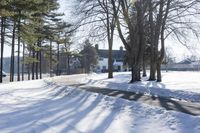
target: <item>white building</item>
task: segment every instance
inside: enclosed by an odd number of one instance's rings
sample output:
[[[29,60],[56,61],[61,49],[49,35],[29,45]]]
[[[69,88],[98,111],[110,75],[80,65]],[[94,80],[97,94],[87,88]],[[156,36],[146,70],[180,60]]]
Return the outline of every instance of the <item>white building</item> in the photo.
[[[112,51],[113,63],[113,71],[124,71],[124,57],[126,53],[126,51],[122,49],[124,48],[122,47],[121,46],[119,50],[114,50]],[[102,49],[98,49],[98,45],[95,45],[95,47],[97,51],[99,58],[99,59],[96,70],[98,72],[107,72],[108,70],[108,50]]]

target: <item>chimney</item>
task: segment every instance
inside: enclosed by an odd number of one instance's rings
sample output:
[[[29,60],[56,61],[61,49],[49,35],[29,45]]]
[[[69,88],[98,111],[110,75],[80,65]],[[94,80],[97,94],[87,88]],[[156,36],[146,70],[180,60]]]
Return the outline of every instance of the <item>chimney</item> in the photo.
[[[123,51],[123,47],[121,45],[120,47],[120,51]]]
[[[96,50],[100,49],[99,48],[98,44],[96,44],[95,47]]]

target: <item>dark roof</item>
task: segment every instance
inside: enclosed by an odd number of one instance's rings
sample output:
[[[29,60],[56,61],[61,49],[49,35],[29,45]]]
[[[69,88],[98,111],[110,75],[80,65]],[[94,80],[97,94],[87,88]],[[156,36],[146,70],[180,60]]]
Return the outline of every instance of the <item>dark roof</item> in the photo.
[[[191,64],[193,61],[191,59],[187,58],[188,59],[185,59],[177,63],[178,64]]]
[[[114,50],[113,49],[112,54],[113,59],[123,59],[126,53],[126,51],[122,50]],[[97,52],[100,58],[102,57],[103,58],[108,58],[108,50],[98,49]]]

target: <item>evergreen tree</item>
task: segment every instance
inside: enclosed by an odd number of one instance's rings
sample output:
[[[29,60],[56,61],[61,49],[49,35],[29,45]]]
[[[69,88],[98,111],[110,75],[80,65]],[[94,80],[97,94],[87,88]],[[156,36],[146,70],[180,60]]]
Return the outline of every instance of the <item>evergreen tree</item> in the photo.
[[[60,17],[64,14],[54,13],[59,7],[58,0],[22,0],[24,1],[18,0],[2,0],[0,4],[0,18],[1,22],[0,26],[1,30],[1,68],[0,70],[2,75],[3,65],[3,56],[5,37],[11,37],[11,50],[10,73],[10,81],[14,81],[15,56],[15,52],[17,52],[17,81],[21,80],[20,77],[20,69],[22,69],[22,80],[24,80],[24,74],[26,65],[28,70],[28,79],[30,79],[30,69],[32,72],[32,79],[42,78],[42,64],[41,66],[42,59],[42,55],[46,52],[43,48],[43,43],[47,40],[51,42],[59,42],[59,35],[65,27],[62,26]],[[6,27],[9,32],[8,36],[5,35]],[[23,53],[22,62],[20,59],[20,54]],[[20,50],[22,43],[23,51]],[[0,82],[2,82],[2,76],[0,77]],[[15,49],[15,45],[17,45],[17,49]],[[20,68],[20,64],[22,64],[22,68]]]
[[[96,50],[89,41],[90,40],[86,40],[84,43],[84,48],[80,53],[81,56],[80,61],[82,66],[85,70],[86,73],[88,73],[92,70],[90,69],[95,67],[94,66],[98,63],[98,56]]]

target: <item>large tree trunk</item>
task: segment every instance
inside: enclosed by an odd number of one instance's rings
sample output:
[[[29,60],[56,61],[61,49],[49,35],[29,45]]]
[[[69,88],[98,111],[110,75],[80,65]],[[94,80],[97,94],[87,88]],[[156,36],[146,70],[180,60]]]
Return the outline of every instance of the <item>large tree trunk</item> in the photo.
[[[157,61],[157,82],[161,82],[162,81],[161,72],[161,65],[165,55],[165,51],[164,36],[164,28],[162,28],[161,35],[161,46],[160,55]]]
[[[50,39],[50,77],[53,77],[53,73],[51,72],[53,72],[52,65],[52,41]]]
[[[18,49],[17,54],[18,52],[17,59],[17,81],[20,81],[20,40],[21,42],[20,38],[21,40],[20,33],[21,28],[20,30],[21,25],[21,21],[20,16],[18,20],[18,26],[17,24],[18,28]],[[19,16],[21,13],[19,10]]]
[[[42,46],[40,41],[40,45],[39,43],[40,47],[39,56],[39,66],[40,68],[39,67],[40,73],[40,79],[42,79],[42,48],[41,50]]]
[[[56,75],[59,76],[60,74],[60,60],[59,62],[60,58],[60,53],[59,48],[60,50],[59,45],[58,43],[57,46],[57,66]]]
[[[109,49],[108,52],[109,50],[108,57],[108,78],[113,78],[113,61],[112,54],[113,38],[114,34],[115,22],[115,18],[114,16],[110,17],[109,12],[108,5],[108,1],[106,0],[106,6],[105,4],[106,8],[105,6],[106,10],[105,9],[106,13],[106,21],[107,25],[106,23],[107,29],[107,33],[108,45]]]
[[[109,51],[108,56],[109,54],[108,59],[108,78],[113,78],[113,64],[112,53],[112,49],[113,48],[109,47]]]
[[[68,53],[67,58],[67,74],[70,75],[70,55]]]
[[[33,61],[32,64],[32,80],[36,79],[35,78],[35,61]],[[35,50],[33,48],[32,53],[32,58],[35,59]]]
[[[39,51],[37,49],[36,54],[36,59],[37,61],[35,65],[37,65],[35,67],[37,68],[34,70],[36,70],[35,74],[36,72],[36,79],[39,79]],[[39,43],[40,43],[38,39],[37,46],[38,47],[39,47]]]
[[[127,1],[120,1],[120,7],[125,19],[128,29],[130,42],[129,42],[125,39],[123,34],[121,28],[118,16],[118,8],[116,5],[114,0],[111,0],[111,3],[113,7],[114,15],[116,19],[117,28],[118,30],[119,36],[123,43],[129,55],[132,55],[128,57],[130,57],[133,63],[131,63],[132,65],[132,78],[130,82],[134,82],[139,81],[141,80],[140,73],[140,69],[142,65],[143,56],[144,52],[144,44],[145,40],[144,35],[144,19],[145,11],[147,7],[142,3],[145,1],[137,1],[134,3],[137,11],[137,22],[135,26],[132,22],[132,18],[130,18],[129,13],[127,13],[128,10],[127,3],[128,5]]]
[[[142,65],[144,53],[145,40],[144,35],[144,22],[143,17],[144,19],[144,13],[142,5],[142,2],[141,1],[134,4],[136,5],[137,13],[137,20],[136,31],[136,35],[133,34],[135,33],[131,33],[135,36],[134,39],[131,39],[131,43],[135,45],[132,47],[133,51],[133,57],[134,61],[132,62],[134,62],[132,68],[133,69],[132,73],[133,77],[132,75],[132,80],[131,80],[132,82],[139,81],[141,80],[140,71]]]
[[[165,56],[165,41],[164,43],[165,39],[164,34],[166,22],[169,11],[170,3],[171,5],[171,0],[168,0],[167,3],[167,4],[163,20],[162,19],[161,31],[160,35],[161,33],[161,44],[160,57],[158,58],[157,67],[157,82],[161,82],[162,81],[161,72],[161,65],[163,60]]]
[[[153,13],[152,4],[151,0],[149,4],[150,8],[149,6],[150,12],[150,18],[151,35],[151,57],[150,76],[149,80],[154,80],[156,79],[155,75],[156,73],[156,69],[159,56],[158,52],[158,48],[159,40],[162,24],[163,18],[163,14],[164,0],[160,0],[159,7],[159,11],[157,15],[156,22],[153,21]],[[155,27],[154,25],[155,22]]]
[[[150,66],[150,74],[149,81],[155,81],[156,79],[156,63],[154,59],[151,59]]]
[[[22,81],[24,81],[24,74],[25,62],[24,63],[25,59],[25,43],[23,41],[23,53],[22,58],[23,62],[22,65]]]
[[[39,59],[39,51],[36,51],[36,58],[37,62],[35,64],[36,70],[35,68],[36,72],[35,70],[36,75],[36,79],[40,78],[39,77],[38,73],[39,75],[39,61],[38,63]]]
[[[143,69],[143,75],[141,76],[146,77],[147,76],[146,71],[146,64],[143,58],[142,71]]]
[[[162,81],[161,76],[161,65],[159,61],[157,64],[157,82],[161,82]]]
[[[11,55],[10,70],[10,82],[13,82],[14,80],[14,69],[15,55],[14,57],[15,49],[15,36],[16,26],[16,22],[14,21],[12,34],[12,38],[11,51]]]
[[[140,72],[140,67],[137,66],[139,65],[133,65],[132,68],[132,78],[130,82],[131,83],[138,82],[136,81],[141,81]]]
[[[30,80],[30,73],[31,65],[32,64],[28,63],[28,80]],[[29,50],[29,57],[31,57],[31,50]]]
[[[155,55],[155,50],[154,46],[155,48],[154,40],[155,26],[153,18],[153,4],[152,0],[149,0],[148,2],[149,10],[149,14],[150,34],[151,53],[150,64],[150,73],[149,80],[152,81],[156,80],[156,75],[155,77],[156,72]]]
[[[2,83],[3,79],[3,60],[4,56],[3,58],[4,47],[4,43],[5,29],[4,22],[5,24],[5,18],[3,17],[1,17],[1,59],[0,64],[1,62],[0,66],[1,64],[0,69],[0,83]]]

